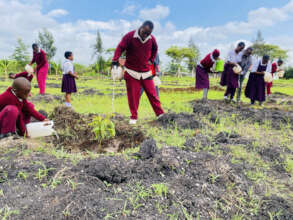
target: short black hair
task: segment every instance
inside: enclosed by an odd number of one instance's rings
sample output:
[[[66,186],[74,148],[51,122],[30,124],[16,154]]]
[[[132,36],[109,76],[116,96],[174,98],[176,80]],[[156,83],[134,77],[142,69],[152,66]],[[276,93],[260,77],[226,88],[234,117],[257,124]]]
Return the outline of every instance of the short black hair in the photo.
[[[283,63],[283,61],[280,57],[277,62],[279,63]]]
[[[245,47],[245,43],[243,42],[239,42],[238,45],[240,47]]]
[[[148,20],[144,22],[143,22],[142,26],[148,26],[152,31],[154,27],[154,26],[153,22]]]
[[[37,43],[33,43],[32,46],[32,48],[37,47],[38,47],[38,44]]]
[[[249,47],[245,50],[248,50],[253,51],[253,48],[251,47]]]
[[[64,55],[67,60],[72,54],[72,52],[70,51],[66,51]]]
[[[270,56],[269,55],[265,55],[264,54],[263,59],[268,60],[270,59]]]

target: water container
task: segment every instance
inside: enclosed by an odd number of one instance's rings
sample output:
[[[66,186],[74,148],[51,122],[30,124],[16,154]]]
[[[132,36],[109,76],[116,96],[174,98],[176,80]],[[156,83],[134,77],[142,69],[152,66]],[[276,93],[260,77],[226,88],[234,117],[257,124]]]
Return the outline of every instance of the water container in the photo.
[[[119,66],[120,67],[114,66],[113,67],[111,71],[112,79],[115,80],[121,80],[123,77],[123,69]]]
[[[216,63],[216,69],[215,67],[216,71],[214,72],[219,72],[217,73],[222,72],[224,71],[224,64],[225,64],[224,60],[218,60]]]
[[[156,75],[153,79],[155,86],[157,86],[161,85],[161,81],[159,77],[157,76]]]
[[[280,78],[283,78],[285,74],[285,71],[282,70],[277,72],[277,76]]]
[[[242,71],[242,70],[241,66],[237,64],[237,65],[233,67],[233,70],[235,74],[240,75]]]
[[[34,72],[34,70],[32,66],[28,64],[25,66],[25,71],[31,74],[35,73]]]
[[[269,83],[273,81],[273,77],[272,73],[268,72],[265,72],[264,77],[264,81],[267,83]]]
[[[56,133],[56,132],[53,128],[54,123],[52,122],[54,121],[50,121],[46,122],[38,122],[30,123],[26,125],[28,135],[30,138],[34,138],[50,136]]]

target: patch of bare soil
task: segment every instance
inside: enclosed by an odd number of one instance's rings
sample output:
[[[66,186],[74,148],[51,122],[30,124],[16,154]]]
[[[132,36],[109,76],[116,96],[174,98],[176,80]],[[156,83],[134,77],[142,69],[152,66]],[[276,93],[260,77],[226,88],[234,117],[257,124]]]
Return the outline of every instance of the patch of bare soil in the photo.
[[[274,195],[269,197],[263,196],[264,192],[257,193],[252,197],[248,192],[256,186],[246,177],[245,172],[247,168],[243,165],[233,165],[228,156],[220,156],[216,157],[207,153],[188,152],[174,147],[157,148],[154,140],[149,139],[143,142],[139,152],[132,158],[127,160],[121,156],[101,156],[95,159],[84,159],[74,166],[71,162],[41,153],[22,154],[29,146],[22,141],[6,141],[4,145],[0,145],[0,187],[3,194],[0,198],[0,207],[10,213],[9,219],[140,219],[159,219],[166,220],[172,217],[176,219],[187,219],[187,217],[205,219],[219,218],[232,220],[235,215],[242,216],[246,219],[269,219],[270,214],[280,213],[276,219],[288,220],[293,218],[293,202]],[[258,204],[260,208],[257,212],[253,211]],[[4,215],[0,212],[0,217]]]
[[[121,116],[118,116],[111,118],[115,125],[116,136],[108,139],[104,139],[100,145],[99,141],[95,137],[93,130],[92,132],[93,128],[89,125],[92,121],[92,119],[96,116],[92,114],[88,115],[79,114],[72,109],[65,107],[56,107],[50,117],[54,122],[54,125],[59,137],[59,139],[55,137],[49,139],[53,144],[62,147],[69,150],[76,151],[82,151],[89,150],[101,153],[102,152],[119,152],[127,148],[131,148],[136,147],[144,140],[144,135],[142,131],[137,127],[129,126],[126,120],[121,119]]]
[[[267,121],[271,122],[273,128],[278,129],[289,124],[291,125],[291,128],[293,128],[293,111],[286,111],[276,108],[254,108],[246,106],[238,106],[230,104],[225,104],[224,101],[212,100],[206,102],[196,101],[193,105],[193,112],[198,115],[204,115],[209,116],[211,121],[215,120],[215,118],[221,120],[221,117],[226,116],[230,117],[232,115],[236,115],[235,120],[246,120],[248,119],[254,122],[258,123],[263,124]]]
[[[158,119],[159,124],[164,127],[166,128],[170,127],[174,127],[173,128],[177,126],[181,129],[198,129],[202,127],[202,123],[196,119],[194,114],[190,114],[181,112],[182,113],[167,113]]]
[[[178,88],[167,88],[161,87],[160,90],[160,92],[189,92],[202,91],[199,89],[194,88],[196,87],[192,87]],[[218,86],[213,86],[209,89],[211,90],[220,91],[224,91],[224,89],[222,87]]]
[[[31,97],[28,99],[34,103],[40,102],[44,102],[48,103],[56,101],[61,102],[63,99],[64,98],[60,95],[56,95],[46,94],[42,95],[38,94],[38,95]]]

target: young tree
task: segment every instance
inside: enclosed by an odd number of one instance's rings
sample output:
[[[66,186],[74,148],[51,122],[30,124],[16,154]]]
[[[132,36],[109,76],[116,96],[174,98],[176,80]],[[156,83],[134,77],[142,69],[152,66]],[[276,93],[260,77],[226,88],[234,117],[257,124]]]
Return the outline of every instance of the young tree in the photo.
[[[41,48],[46,52],[47,56],[47,58],[49,61],[55,56],[57,49],[54,45],[55,40],[54,39],[53,34],[46,29],[43,29],[43,32],[39,32],[38,39],[37,41]]]
[[[277,45],[266,44],[262,35],[261,31],[257,31],[257,36],[253,43],[252,48],[253,48],[253,52],[256,56],[261,57],[265,55],[268,55],[272,58],[270,59],[275,59],[279,58],[286,59],[288,58],[288,51],[282,49]]]
[[[5,74],[5,80],[9,79],[8,78],[9,70],[10,69],[12,68],[9,68],[15,64],[15,60],[14,60],[2,59],[4,60],[0,60],[0,66],[1,72],[2,70]]]
[[[189,71],[191,71],[193,75],[194,74],[196,65],[199,59],[200,53],[199,49],[198,48],[195,44],[192,38],[191,37],[189,41],[188,48],[191,50],[185,55],[187,55],[186,58],[188,58],[188,62],[187,63]]]
[[[171,62],[174,66],[174,63],[177,67],[176,73],[179,78],[180,69],[182,60],[183,60],[184,56],[184,54],[182,52],[182,48],[181,48],[177,46],[171,46],[170,48],[165,51],[166,55],[170,57],[171,58]]]
[[[97,31],[96,41],[94,45],[93,44],[94,54],[93,52],[93,57],[96,57],[96,63],[95,68],[96,66],[96,72],[102,72],[105,68],[105,63],[106,63],[103,57],[103,52],[104,52],[102,40],[101,36],[99,31]]]
[[[17,61],[18,65],[22,67],[29,62],[29,59],[28,46],[24,44],[24,43],[21,38],[18,38],[17,43],[18,44],[15,49],[12,55],[12,58]]]

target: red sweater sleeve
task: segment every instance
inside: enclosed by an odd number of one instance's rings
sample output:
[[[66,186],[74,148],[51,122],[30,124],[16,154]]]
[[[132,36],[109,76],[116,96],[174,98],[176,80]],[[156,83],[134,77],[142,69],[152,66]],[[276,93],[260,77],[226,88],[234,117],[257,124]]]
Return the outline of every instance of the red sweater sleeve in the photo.
[[[40,52],[41,60],[41,62],[39,63],[37,68],[39,69],[44,66],[47,62],[47,59],[46,54],[42,49]]]
[[[33,53],[33,57],[31,63],[32,64],[36,62],[36,53]]]
[[[278,64],[274,63],[272,65],[272,73],[276,73],[277,71],[277,65]]]
[[[129,43],[130,33],[127,34],[123,37],[121,41],[117,47],[115,51],[114,56],[112,60],[113,61],[118,62],[118,61],[121,56],[121,55],[126,49]]]
[[[23,112],[27,114],[28,114],[36,119],[36,120],[43,121],[47,118],[41,114],[37,111],[35,109],[33,104],[27,101],[24,104],[23,108]]]
[[[158,50],[158,46],[156,40],[154,36],[152,36],[152,47],[150,60],[153,64],[154,62],[154,61],[157,55]]]

